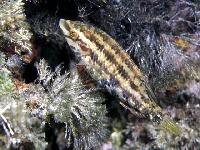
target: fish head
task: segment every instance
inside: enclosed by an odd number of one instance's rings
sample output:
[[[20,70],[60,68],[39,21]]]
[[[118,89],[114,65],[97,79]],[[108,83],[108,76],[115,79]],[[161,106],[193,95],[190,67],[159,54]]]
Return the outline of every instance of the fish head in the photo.
[[[90,54],[92,47],[93,44],[92,43],[89,37],[89,33],[88,35],[90,28],[89,30],[88,26],[82,23],[81,22],[68,20],[60,19],[60,20],[59,24],[71,49],[75,54],[79,61],[82,60],[84,59],[82,58],[86,58],[91,55]],[[87,59],[83,60],[86,61],[87,61]]]

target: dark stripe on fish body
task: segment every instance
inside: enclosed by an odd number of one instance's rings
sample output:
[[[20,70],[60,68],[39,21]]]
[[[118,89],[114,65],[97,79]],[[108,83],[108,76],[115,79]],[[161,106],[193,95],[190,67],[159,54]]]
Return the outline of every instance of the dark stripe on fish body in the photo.
[[[119,74],[125,79],[130,79],[129,75],[128,74],[124,69],[123,66],[119,66],[118,69],[117,69]]]

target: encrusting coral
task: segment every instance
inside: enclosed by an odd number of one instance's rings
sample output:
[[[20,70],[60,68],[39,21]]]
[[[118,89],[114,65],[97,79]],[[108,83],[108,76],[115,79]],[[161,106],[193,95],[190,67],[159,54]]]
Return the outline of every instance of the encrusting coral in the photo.
[[[1,130],[1,138],[0,142],[2,147],[2,149],[14,148],[18,148],[19,149],[27,146],[24,145],[31,145],[31,143],[35,143],[32,147],[32,149],[36,148],[37,149],[43,148],[46,146],[46,142],[44,140],[44,132],[42,132],[42,129],[43,125],[39,122],[41,122],[38,118],[32,117],[30,115],[30,110],[28,110],[26,106],[26,102],[24,98],[23,91],[15,86],[11,78],[11,73],[7,70],[6,65],[5,58],[4,54],[0,53],[1,60],[0,77],[0,85],[1,83],[0,90],[0,127],[4,130]]]
[[[19,85],[15,88],[13,83],[5,69],[6,68],[1,68],[1,79],[0,81],[2,85],[0,90],[1,114],[0,113],[1,121],[1,125],[3,128],[5,133],[2,137],[1,143],[7,147],[19,148],[26,147],[24,143],[29,143],[29,146],[33,149],[43,149],[47,146],[44,140],[44,125],[48,120],[49,116],[53,116],[55,122],[65,124],[63,134],[59,134],[62,138],[60,137],[65,144],[64,147],[68,147],[73,146],[74,149],[80,149],[100,147],[100,145],[108,138],[108,131],[106,128],[105,117],[106,109],[105,105],[102,105],[105,99],[96,89],[86,89],[85,85],[82,84],[81,80],[78,76],[77,71],[72,69],[70,73],[61,74],[61,68],[59,65],[53,73],[51,70],[44,60],[40,60],[42,61],[36,65],[39,73],[38,84],[30,84],[20,88]],[[58,141],[59,146],[60,141]]]
[[[0,40],[1,48],[3,48],[8,54],[9,50],[11,54],[14,52],[20,54],[23,52],[29,54],[33,53],[32,52],[32,46],[30,40],[32,36],[32,33],[30,32],[30,28],[29,24],[25,21],[26,19],[25,12],[24,14],[24,9],[22,0],[12,0],[8,1],[4,1],[0,2]]]
[[[47,121],[48,116],[52,115],[56,123],[65,123],[65,134],[63,134],[66,139],[64,139],[67,147],[73,145],[74,149],[80,149],[97,148],[101,145],[103,141],[105,142],[108,132],[106,128],[106,124],[104,123],[106,110],[105,105],[102,105],[105,99],[96,89],[86,89],[85,85],[82,84],[81,80],[78,75],[76,69],[71,69],[70,73],[66,72],[61,76],[61,68],[59,65],[52,73],[49,67],[44,60],[40,60],[42,61],[36,65],[38,70],[39,76],[38,80],[43,86],[36,86],[32,92],[31,96],[28,99],[32,100],[28,103],[36,103],[36,106],[31,110],[31,114],[40,118]],[[73,64],[72,68],[76,68]]]

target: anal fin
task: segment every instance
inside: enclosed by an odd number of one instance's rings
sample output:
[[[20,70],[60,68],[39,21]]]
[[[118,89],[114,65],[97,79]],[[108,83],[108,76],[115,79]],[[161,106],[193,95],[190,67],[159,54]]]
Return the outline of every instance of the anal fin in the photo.
[[[132,108],[126,105],[124,102],[120,101],[119,100],[120,105],[121,105],[126,109],[127,109],[132,113],[140,118],[145,118],[144,115]]]

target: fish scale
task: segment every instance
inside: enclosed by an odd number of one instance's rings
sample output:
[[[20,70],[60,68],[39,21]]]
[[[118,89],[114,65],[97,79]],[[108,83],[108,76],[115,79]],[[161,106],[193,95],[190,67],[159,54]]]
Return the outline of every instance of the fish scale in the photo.
[[[73,21],[61,19],[59,24],[70,47],[75,54],[76,57],[79,64],[83,65],[92,78],[107,89],[109,93],[110,93],[116,97],[124,107],[128,108],[131,112],[136,113],[160,125],[172,133],[178,135],[180,134],[180,128],[171,120],[169,116],[165,114],[163,110],[155,103],[156,98],[145,78],[145,77],[137,66],[132,60],[128,54],[120,47],[118,43],[107,34],[101,30],[90,25],[85,24],[77,21]]]

